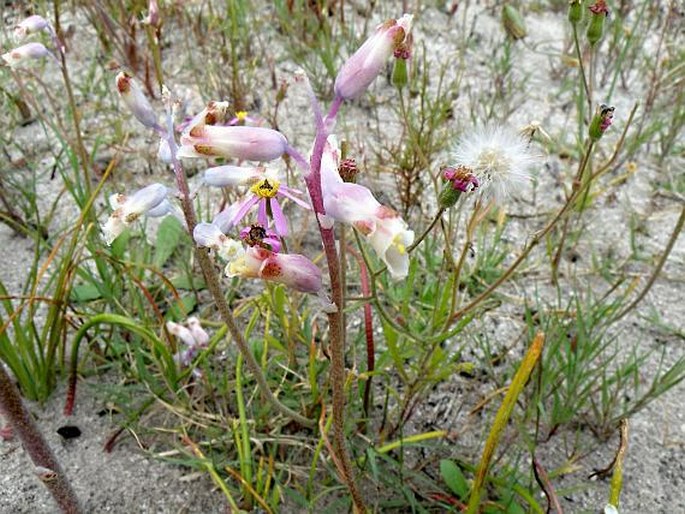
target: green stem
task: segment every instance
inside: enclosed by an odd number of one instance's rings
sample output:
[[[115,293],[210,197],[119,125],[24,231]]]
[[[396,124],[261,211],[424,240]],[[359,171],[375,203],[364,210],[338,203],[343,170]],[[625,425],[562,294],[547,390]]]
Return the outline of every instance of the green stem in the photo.
[[[564,221],[560,240],[557,246],[557,250],[554,256],[551,264],[552,268],[552,283],[556,285],[558,282],[558,269],[562,254],[565,246],[565,242],[568,232],[571,216],[568,216]],[[584,172],[590,159],[590,155],[594,146],[594,141],[590,140],[587,149],[585,151],[572,186],[574,190],[580,187],[583,181]],[[589,180],[586,186],[582,202],[580,203],[581,207],[585,203],[590,187]]]
[[[645,286],[632,303],[625,308],[614,318],[612,323],[614,323],[622,318],[635,308],[644,298],[653,286],[660,274],[682,230],[685,223],[685,204],[681,211],[679,218],[669,239],[666,248],[661,256],[657,265]]]
[[[588,105],[589,113],[592,114],[592,101],[589,84],[586,77],[582,54],[580,48],[580,47],[576,24],[573,24],[573,34],[574,44],[581,74],[582,83],[585,92]],[[584,116],[581,116],[581,119],[584,119]]]

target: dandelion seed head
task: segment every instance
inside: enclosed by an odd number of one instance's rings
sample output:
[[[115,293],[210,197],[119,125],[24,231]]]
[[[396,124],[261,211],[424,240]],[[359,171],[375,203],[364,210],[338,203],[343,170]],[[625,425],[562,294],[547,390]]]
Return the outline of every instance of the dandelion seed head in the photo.
[[[464,166],[472,171],[479,185],[479,191],[488,199],[493,199],[498,203],[506,199],[516,190],[530,180],[529,169],[535,160],[534,156],[530,151],[528,145],[520,135],[510,128],[498,126],[488,126],[475,129],[466,134],[458,143],[453,154],[456,166]]]

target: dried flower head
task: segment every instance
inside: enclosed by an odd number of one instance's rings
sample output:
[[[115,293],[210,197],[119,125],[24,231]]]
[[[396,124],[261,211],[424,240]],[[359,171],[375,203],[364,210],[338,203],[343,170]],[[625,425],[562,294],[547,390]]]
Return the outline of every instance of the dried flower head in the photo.
[[[458,143],[454,152],[454,168],[458,169],[462,167],[470,170],[476,179],[482,194],[488,198],[494,198],[497,203],[507,198],[511,192],[529,180],[528,169],[535,159],[530,152],[527,144],[518,133],[511,129],[500,126],[489,126],[469,131]]]

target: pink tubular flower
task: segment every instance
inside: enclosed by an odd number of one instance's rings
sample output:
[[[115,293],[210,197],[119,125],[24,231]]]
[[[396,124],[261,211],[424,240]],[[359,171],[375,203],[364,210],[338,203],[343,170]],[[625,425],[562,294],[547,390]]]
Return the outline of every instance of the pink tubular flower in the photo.
[[[204,172],[204,182],[208,185],[216,187],[234,187],[253,184],[257,182],[265,176],[265,169],[261,167],[253,168],[227,165],[209,168]]]
[[[398,280],[407,276],[409,267],[409,258],[406,248],[414,241],[414,232],[408,229],[406,222],[391,208],[381,205],[367,188],[356,184],[343,182],[338,172],[339,150],[333,137],[329,137],[324,153],[321,167],[322,189],[325,213],[324,222],[326,218],[350,224],[361,232],[378,255],[385,263],[393,279]]]
[[[37,15],[32,15],[17,24],[14,29],[15,40],[20,41],[27,37],[30,34],[45,30],[51,30],[50,26],[47,20],[41,16]]]
[[[193,238],[198,246],[210,248],[216,251],[218,255],[224,259],[229,261],[239,255],[242,250],[242,245],[236,241],[226,236],[217,225],[210,223],[198,223],[195,227],[193,233]]]
[[[160,12],[158,2],[155,0],[150,0],[148,3],[148,13],[141,22],[145,25],[149,25],[158,29],[161,25]]]
[[[11,67],[13,67],[29,59],[40,59],[52,55],[48,49],[43,44],[35,42],[32,42],[18,47],[0,56],[5,63]]]
[[[171,321],[167,322],[166,325],[168,332],[179,339],[182,343],[179,347],[177,352],[174,356],[174,361],[181,367],[185,367],[190,366],[199,352],[207,347],[209,342],[209,337],[205,330],[201,327],[200,322],[196,317],[190,317],[187,321],[188,328],[182,325]],[[192,370],[195,376],[202,376],[198,370]]]
[[[275,253],[259,246],[246,248],[242,256],[231,261],[226,268],[226,275],[230,277],[238,276],[246,278],[260,278],[264,280],[281,283],[298,291],[308,293],[319,293],[322,287],[322,278],[320,269],[306,257],[298,254],[287,254]]]
[[[471,170],[464,166],[459,166],[455,167],[447,167],[442,172],[443,177],[446,181],[450,182],[453,189],[466,193],[466,192],[473,191],[479,187],[480,183]]]
[[[407,42],[411,32],[412,15],[405,14],[399,20],[391,19],[378,26],[375,33],[344,63],[337,76],[334,87],[336,96],[345,99],[352,99],[361,95],[381,72],[387,61],[398,50],[398,56],[403,57],[406,53]]]
[[[181,146],[178,153],[179,157],[219,157],[258,161],[267,161],[277,159],[286,151],[287,143],[285,136],[276,130],[258,127],[217,125],[224,120],[228,104],[224,102],[210,102],[206,109],[188,123],[181,136]]]
[[[590,6],[589,5],[589,10],[595,15],[601,15],[608,16],[609,10],[606,4],[606,0],[598,0]]]
[[[116,77],[116,86],[121,98],[126,106],[136,118],[140,122],[146,127],[161,131],[157,121],[157,115],[151,105],[147,98],[137,84],[129,74],[125,72],[120,72]]]
[[[165,201],[167,193],[167,188],[161,184],[152,184],[138,191],[129,197],[122,194],[113,195],[110,199],[110,204],[114,210],[106,222],[101,228],[105,241],[109,245],[132,223],[141,216],[156,208]]]
[[[240,201],[233,223],[236,224],[246,216],[253,206],[258,205],[258,223],[264,227],[268,227],[268,217],[271,216],[274,221],[274,227],[277,234],[281,236],[287,235],[288,231],[287,221],[278,201],[278,197],[289,199],[306,209],[310,209],[310,206],[303,200],[298,197],[300,191],[285,186],[276,178],[267,173],[250,187],[250,191],[246,197]]]

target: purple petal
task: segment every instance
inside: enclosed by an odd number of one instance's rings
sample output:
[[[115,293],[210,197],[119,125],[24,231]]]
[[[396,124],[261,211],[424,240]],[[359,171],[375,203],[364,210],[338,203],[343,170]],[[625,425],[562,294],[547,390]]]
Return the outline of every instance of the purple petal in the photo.
[[[270,204],[271,206],[275,229],[277,233],[281,236],[286,236],[288,232],[287,220],[284,215],[279,203],[276,198],[272,199]]]
[[[282,185],[279,188],[279,194],[291,200],[299,205],[304,208],[310,210],[311,206],[306,202],[293,194],[298,191]]]
[[[248,197],[240,207],[236,213],[235,217],[233,218],[232,225],[236,225],[239,221],[243,219],[252,207],[259,201],[259,197],[253,195]]]
[[[264,227],[268,227],[267,206],[268,199],[264,199],[259,203],[258,214],[258,223]]]

